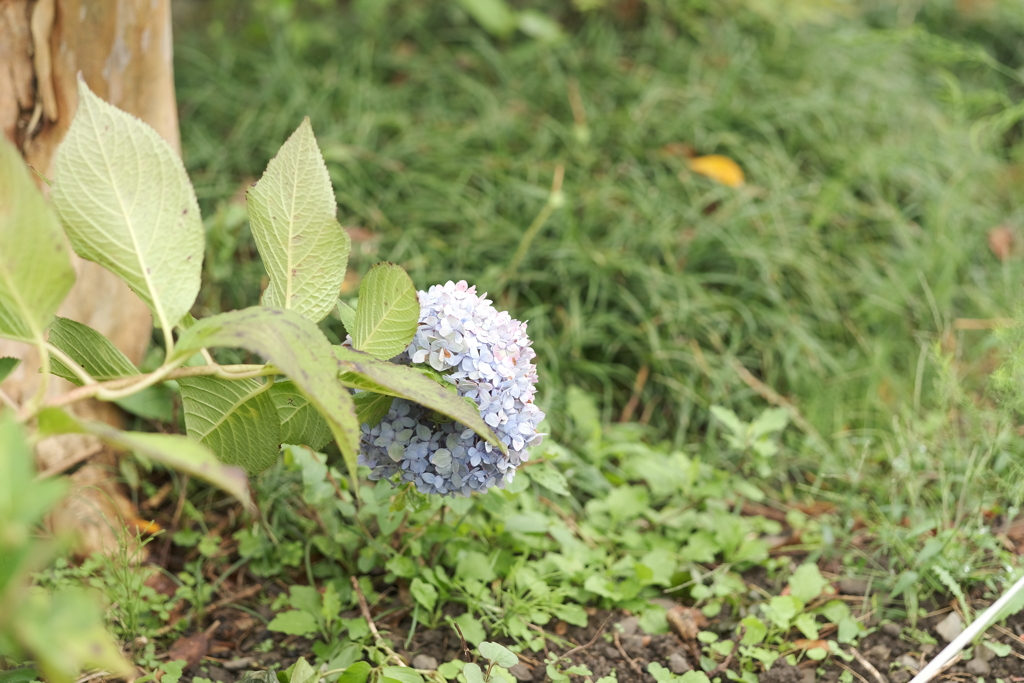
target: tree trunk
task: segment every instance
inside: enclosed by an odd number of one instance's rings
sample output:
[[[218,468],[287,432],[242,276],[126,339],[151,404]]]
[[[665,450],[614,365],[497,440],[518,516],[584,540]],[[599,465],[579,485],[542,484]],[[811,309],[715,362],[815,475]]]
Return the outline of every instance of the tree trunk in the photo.
[[[177,150],[180,146],[173,77],[170,0],[0,0],[0,131],[21,150],[28,164],[48,179],[52,177],[53,154],[66,133],[78,106],[77,76],[80,71],[94,93],[149,124]],[[83,552],[110,547],[112,514],[124,515],[126,501],[109,483],[108,469],[114,462],[112,456],[88,437],[45,440],[37,451],[43,471],[56,471],[91,457],[91,462],[73,475],[80,487],[54,524],[74,526],[83,536]],[[140,362],[148,344],[152,323],[148,308],[121,280],[102,267],[74,257],[78,280],[58,314],[89,325],[111,339],[134,363]],[[38,362],[32,348],[0,339],[0,356],[19,356],[24,362],[2,386],[19,403],[32,395],[38,380]],[[76,409],[80,415],[116,423],[120,417],[111,405],[95,402]],[[55,379],[55,391],[67,390],[68,384]],[[91,489],[100,482],[105,493]]]

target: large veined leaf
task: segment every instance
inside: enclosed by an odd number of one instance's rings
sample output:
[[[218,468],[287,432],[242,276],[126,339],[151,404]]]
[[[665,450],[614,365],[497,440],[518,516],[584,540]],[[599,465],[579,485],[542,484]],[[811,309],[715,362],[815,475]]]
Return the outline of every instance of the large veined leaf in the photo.
[[[57,151],[54,164],[53,203],[75,251],[84,258],[99,263],[122,278],[149,306],[158,325],[169,331],[192,306],[199,290],[205,235],[196,198],[181,161],[168,144],[147,124],[96,97],[80,78],[79,83],[79,107],[66,136]]]
[[[178,339],[178,355],[186,355],[205,347],[222,346],[243,348],[260,355],[289,378],[326,419],[353,477],[356,470],[360,430],[351,395],[337,379],[337,366],[330,343],[314,323],[294,311],[255,307],[209,317],[199,321]]]
[[[57,219],[36,187],[19,152],[0,135],[0,336],[36,344],[41,343],[44,331],[75,280],[68,249]]]
[[[113,447],[143,455],[156,462],[186,473],[220,488],[240,501],[249,508],[253,507],[249,491],[248,478],[241,468],[221,463],[205,445],[185,436],[168,434],[127,432],[121,431],[101,422],[78,420],[59,408],[44,408],[38,415],[38,431],[43,436],[66,433],[81,433],[92,434]]]
[[[7,378],[17,367],[21,363],[20,359],[12,357],[0,357],[0,382]]]
[[[246,192],[246,202],[253,235],[271,281],[262,298],[263,306],[295,310],[316,323],[334,308],[347,266],[351,245],[349,236],[336,219],[336,200],[330,179],[307,116],[270,162],[263,176]]]
[[[186,427],[189,436],[208,446],[223,463],[243,467],[250,475],[254,475],[273,465],[277,458],[280,442],[280,425],[273,399],[264,387],[264,381],[256,379],[227,380],[211,377],[197,376],[177,379],[180,387]]]
[[[394,264],[385,262],[374,265],[363,279],[360,286],[359,301],[355,314],[354,328],[350,329],[354,347],[382,360],[390,359],[406,349],[414,336],[420,315],[420,307],[415,287],[405,270]]]
[[[507,449],[481,417],[477,408],[448,388],[410,367],[378,360],[367,354],[336,345],[333,349],[338,362],[341,381],[350,387],[401,398],[406,398],[445,415],[472,429],[487,441],[505,453]]]
[[[98,381],[105,381],[140,374],[132,362],[105,337],[97,331],[79,322],[65,318],[56,317],[51,327],[49,337],[50,343],[63,351],[92,377]],[[81,380],[59,359],[53,358],[51,362],[51,372],[76,384],[81,384]]]
[[[280,436],[282,444],[305,445],[317,451],[323,448],[331,439],[331,431],[326,421],[292,381],[278,381],[270,388],[269,392],[276,406],[280,424]]]

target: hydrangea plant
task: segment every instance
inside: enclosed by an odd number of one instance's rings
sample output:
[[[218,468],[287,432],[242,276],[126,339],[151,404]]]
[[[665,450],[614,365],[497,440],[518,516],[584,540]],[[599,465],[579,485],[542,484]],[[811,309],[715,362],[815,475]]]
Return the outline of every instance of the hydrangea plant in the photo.
[[[539,444],[542,436],[537,429],[545,414],[533,403],[537,374],[525,324],[494,308],[490,300],[476,294],[475,287],[450,281],[418,293],[421,307],[418,328],[408,348],[392,361],[432,368],[461,395],[474,401],[484,419],[507,449],[507,454],[481,438],[476,432],[405,399],[396,399],[377,425],[363,424],[359,463],[371,467],[371,480],[400,476],[401,481],[412,482],[422,494],[467,495],[511,482],[518,466],[528,459],[527,447]]]

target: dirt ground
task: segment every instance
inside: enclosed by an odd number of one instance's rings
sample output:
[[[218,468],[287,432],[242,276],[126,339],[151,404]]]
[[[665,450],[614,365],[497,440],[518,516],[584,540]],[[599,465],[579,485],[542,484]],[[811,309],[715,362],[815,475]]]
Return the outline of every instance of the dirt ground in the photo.
[[[695,667],[700,655],[699,643],[679,636],[696,634],[696,627],[683,626],[668,634],[648,635],[640,628],[635,617],[622,613],[592,611],[588,625],[582,628],[554,622],[546,627],[557,638],[549,641],[550,652],[568,653],[568,659],[591,670],[593,680],[614,673],[620,683],[655,683],[647,667],[655,661],[678,675]],[[856,656],[847,662],[833,656],[824,664],[805,659],[794,667],[780,660],[768,671],[759,673],[761,683],[834,683],[847,668],[856,681],[871,683],[905,683],[946,644],[935,628],[952,611],[947,608],[919,621],[918,628],[929,633],[939,644],[919,644],[906,635],[906,630],[893,623],[875,625],[875,630],[858,643],[857,653],[874,668],[872,672]],[[223,608],[210,615],[217,625],[207,635],[205,659],[186,670],[186,677],[201,676],[226,683],[235,683],[248,671],[265,669],[276,664],[285,668],[300,656],[310,657],[310,640],[270,632],[254,616],[233,608]],[[1010,656],[996,657],[986,649],[971,661],[958,660],[937,679],[951,681],[1024,681],[1024,616],[1013,617],[1003,630],[990,630],[990,636],[1013,647]],[[397,653],[410,663],[419,656],[418,664],[464,659],[462,645],[456,633],[447,628],[417,631],[405,650],[407,618],[388,626],[385,632]],[[522,653],[520,665],[511,672],[523,683],[541,683],[546,680],[545,651]],[[342,615],[348,618],[359,616],[355,612]],[[557,649],[555,642],[569,644]],[[267,640],[273,641],[273,648],[267,648]],[[584,681],[584,677],[573,677],[573,681]]]

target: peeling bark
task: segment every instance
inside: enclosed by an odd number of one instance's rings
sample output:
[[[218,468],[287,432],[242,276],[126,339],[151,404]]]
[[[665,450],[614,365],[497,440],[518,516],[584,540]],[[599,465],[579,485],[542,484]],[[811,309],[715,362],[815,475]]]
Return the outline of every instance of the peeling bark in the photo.
[[[77,108],[77,76],[80,71],[94,93],[149,124],[179,152],[180,144],[173,78],[170,0],[0,0],[0,131],[21,150],[29,166],[50,179],[54,152],[66,133]],[[102,267],[74,257],[78,280],[57,314],[82,322],[103,333],[136,364],[140,362],[150,339],[152,323],[148,308],[121,280]],[[101,511],[124,510],[127,502],[113,484],[108,468],[115,463],[113,456],[90,439],[58,437],[36,449],[42,471],[60,470],[62,462],[79,462],[93,450],[99,451],[73,478],[89,485],[75,491],[67,508],[55,515],[54,526],[88,528],[82,553],[112,547],[113,531],[122,527],[115,519],[103,524]],[[18,357],[25,361],[2,386],[19,403],[33,394],[38,381],[38,361],[32,348],[0,339],[0,354]],[[109,404],[94,402],[76,406],[76,414],[117,424],[120,413]],[[51,392],[65,391],[71,385],[54,377]],[[87,518],[86,510],[95,510],[100,517]]]

